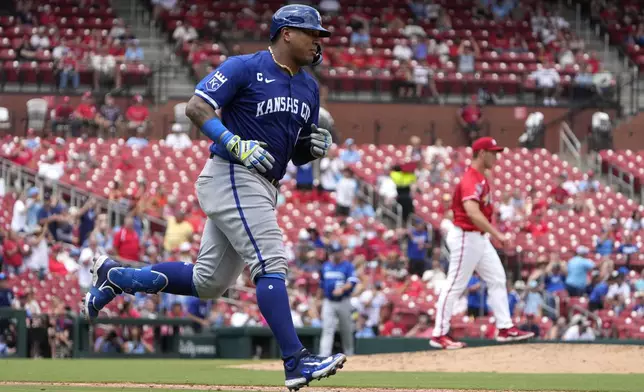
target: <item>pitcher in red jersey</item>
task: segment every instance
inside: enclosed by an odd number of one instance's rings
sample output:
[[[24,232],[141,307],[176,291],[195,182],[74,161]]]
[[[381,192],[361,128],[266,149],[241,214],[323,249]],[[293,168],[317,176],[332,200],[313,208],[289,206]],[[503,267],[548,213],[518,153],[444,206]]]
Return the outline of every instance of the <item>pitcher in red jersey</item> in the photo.
[[[447,233],[446,242],[450,252],[450,260],[446,288],[441,291],[436,307],[436,321],[430,346],[442,349],[459,349],[465,347],[464,343],[454,340],[449,334],[451,317],[455,302],[465,290],[475,269],[488,286],[488,303],[494,314],[498,331],[496,340],[502,342],[524,340],[535,336],[532,332],[521,331],[513,325],[510,314],[506,286],[506,274],[500,259],[489,238],[491,236],[505,246],[507,239],[491,223],[493,207],[490,197],[491,191],[489,182],[484,173],[493,168],[497,160],[497,155],[503,150],[492,137],[483,137],[474,141],[472,146],[473,158],[471,165],[465,172],[455,189],[451,208],[454,214],[454,225]]]

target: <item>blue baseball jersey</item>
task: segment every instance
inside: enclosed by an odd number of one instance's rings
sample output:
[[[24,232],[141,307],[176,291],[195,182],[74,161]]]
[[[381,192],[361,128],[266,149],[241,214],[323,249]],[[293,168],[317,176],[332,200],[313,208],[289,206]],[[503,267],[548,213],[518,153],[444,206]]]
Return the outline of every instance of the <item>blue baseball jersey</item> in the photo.
[[[322,265],[320,276],[320,287],[323,291],[325,298],[336,301],[350,296],[353,289],[348,291],[343,295],[339,297],[333,295],[333,291],[349,282],[353,283],[354,288],[358,281],[358,279],[355,274],[355,269],[351,262],[347,261],[343,261],[337,264],[328,260]]]
[[[276,64],[269,51],[261,51],[253,54],[230,57],[215,70],[208,75],[197,85],[195,93],[216,110],[221,109],[222,123],[233,133],[245,140],[258,140],[268,144],[267,150],[274,156],[275,164],[269,175],[278,180],[284,176],[288,163],[292,158],[298,138],[311,135],[311,124],[318,124],[319,112],[319,88],[316,80],[302,69],[292,77]],[[210,148],[210,152],[228,160],[235,160],[220,143],[213,143]]]
[[[422,260],[426,258],[427,254],[427,248],[424,248],[425,245],[430,242],[430,238],[429,234],[427,230],[418,230],[412,229],[407,242],[408,248],[407,247],[408,258],[412,260]]]

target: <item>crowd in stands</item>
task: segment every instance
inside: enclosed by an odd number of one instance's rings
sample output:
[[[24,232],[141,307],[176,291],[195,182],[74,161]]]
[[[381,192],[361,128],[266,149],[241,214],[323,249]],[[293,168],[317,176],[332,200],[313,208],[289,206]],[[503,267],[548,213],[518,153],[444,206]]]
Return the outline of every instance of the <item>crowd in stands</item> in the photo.
[[[0,9],[0,58],[4,63],[4,81],[34,82],[36,78],[26,76],[18,77],[23,71],[23,64],[28,71],[33,61],[42,81],[52,82],[61,91],[77,92],[81,83],[92,85],[96,90],[105,85],[117,88],[123,87],[124,75],[149,72],[143,63],[144,54],[137,38],[133,35],[131,28],[113,14],[109,1],[45,2],[31,0],[27,1],[5,1]],[[129,79],[131,84],[136,79]]]
[[[436,102],[443,102],[445,94],[458,89],[455,85],[477,74],[474,87],[466,90],[473,94],[478,91],[511,94],[520,90],[537,92],[545,105],[557,105],[565,89],[567,96],[580,97],[590,94],[610,92],[615,83],[610,73],[603,68],[596,52],[585,52],[585,42],[575,34],[556,2],[542,1],[522,2],[511,0],[492,1],[480,0],[452,4],[444,1],[415,1],[409,0],[390,5],[378,3],[369,8],[348,5],[340,1],[322,1],[316,4],[323,17],[323,23],[332,29],[333,36],[324,40],[326,62],[315,72],[335,90],[361,89],[365,84],[350,84],[353,76],[377,78],[381,83],[374,85],[381,91],[391,87],[396,95],[402,98],[431,98]],[[192,65],[198,79],[230,56],[240,53],[237,45],[227,48],[221,41],[232,41],[240,35],[259,36],[266,33],[271,14],[280,4],[235,2],[228,5],[199,5],[180,2],[163,2],[155,5],[154,14],[176,46],[177,51]],[[208,19],[208,15],[219,15],[216,21]]]
[[[437,186],[462,173],[466,165],[446,167],[445,161],[455,156],[438,140],[431,146],[422,146],[418,138],[413,138],[405,162],[378,177],[377,193],[385,200],[405,205],[408,225],[397,230],[373,223],[380,213],[360,194],[361,181],[353,170],[365,157],[350,138],[316,166],[289,167],[285,181],[295,186],[280,196],[279,206],[332,203],[339,223],[296,228],[297,237],[286,243],[290,261],[289,287],[291,291],[293,316],[297,326],[320,326],[319,267],[333,249],[352,261],[360,282],[352,296],[357,338],[373,336],[430,336],[434,303],[446,280],[448,253],[440,238],[450,226],[450,198],[445,196],[436,210],[443,218],[437,228],[415,216],[413,199],[424,180]],[[45,314],[51,330],[49,347],[54,347],[55,356],[69,355],[69,325],[65,322],[78,308],[78,300],[91,284],[89,266],[94,255],[106,253],[126,262],[154,263],[163,260],[195,262],[204,216],[198,206],[178,205],[173,194],[151,193],[142,181],[133,192],[125,193],[116,183],[107,196],[111,202],[126,206],[129,212],[118,226],[92,196],[82,206],[70,206],[49,190],[33,187],[13,189],[3,197],[10,215],[2,231],[3,288],[7,298],[3,306],[27,309],[31,315]],[[573,340],[606,337],[635,337],[640,331],[644,314],[644,281],[637,266],[617,266],[612,258],[616,255],[638,255],[644,221],[638,208],[629,219],[609,218],[604,234],[592,247],[578,246],[573,258],[565,259],[556,251],[541,254],[536,263],[508,282],[511,312],[521,327],[539,331],[540,338]],[[181,327],[184,334],[224,326],[265,325],[254,301],[255,297],[246,273],[237,281],[239,289],[228,292],[227,301],[208,301],[171,295],[122,297],[106,312],[115,317],[186,317],[194,321],[193,327]],[[593,176],[579,182],[562,177],[547,201],[517,193],[506,193],[497,203],[497,224],[515,226],[535,237],[548,230],[534,215],[569,208],[564,200],[600,188]],[[455,332],[470,324],[482,329],[460,331],[466,336],[490,336],[494,328],[486,303],[485,284],[475,275],[457,306]],[[45,162],[60,160],[64,167],[75,159],[66,155],[65,139],[58,137],[52,141],[32,135],[6,142],[4,154],[16,164],[33,165],[32,157],[41,155]],[[105,352],[149,352],[154,348],[152,331],[145,327],[114,330],[108,327],[96,336],[95,350]],[[45,293],[20,284],[20,280],[47,281],[53,279],[66,279],[77,291],[75,296],[44,298]],[[162,233],[149,233],[142,229],[146,211],[159,208],[168,228]],[[594,207],[583,203],[571,206],[583,213]],[[577,310],[588,309],[601,317],[602,321],[586,313]],[[601,255],[597,264],[589,254]],[[568,312],[581,314],[568,320]],[[128,148],[137,149],[139,143],[130,143]],[[638,328],[631,332],[625,325]]]

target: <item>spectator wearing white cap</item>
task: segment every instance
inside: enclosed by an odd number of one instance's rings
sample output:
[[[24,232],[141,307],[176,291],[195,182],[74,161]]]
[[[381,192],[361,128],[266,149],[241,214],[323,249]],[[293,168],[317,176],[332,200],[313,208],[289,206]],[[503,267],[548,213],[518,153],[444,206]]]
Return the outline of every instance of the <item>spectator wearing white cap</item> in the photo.
[[[179,248],[179,252],[178,261],[186,263],[193,264],[194,260],[191,253],[192,247],[190,243],[191,242],[184,242],[180,244]]]
[[[566,286],[568,293],[572,296],[582,296],[586,291],[588,284],[587,276],[589,271],[593,269],[596,265],[590,260],[586,256],[590,250],[584,246],[579,246],[576,250],[576,255],[568,261],[567,268]]]
[[[563,335],[562,340],[565,341],[591,341],[595,340],[595,334],[588,319],[577,313],[572,319],[569,327]]]
[[[180,150],[192,147],[192,142],[189,136],[185,133],[182,124],[174,123],[171,128],[172,132],[166,136],[165,145],[176,150]]]

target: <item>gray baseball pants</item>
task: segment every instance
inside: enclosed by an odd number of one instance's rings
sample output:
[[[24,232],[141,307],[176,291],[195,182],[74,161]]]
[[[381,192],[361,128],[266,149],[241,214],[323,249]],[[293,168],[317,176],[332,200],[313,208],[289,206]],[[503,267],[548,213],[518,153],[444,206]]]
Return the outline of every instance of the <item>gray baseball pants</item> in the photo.
[[[275,211],[278,191],[268,180],[242,166],[215,156],[206,163],[195,184],[198,200],[202,209],[208,217],[203,231],[199,252],[193,272],[193,283],[200,298],[218,298],[235,282],[245,265],[249,266],[252,281],[259,276],[267,274],[287,274],[287,263],[283,242]]]
[[[330,356],[332,353],[332,349],[336,330],[339,325],[344,355],[354,355],[354,349],[353,322],[351,316],[351,306],[350,299],[346,298],[340,301],[334,301],[324,298],[322,308],[322,330],[319,353],[320,356]]]

